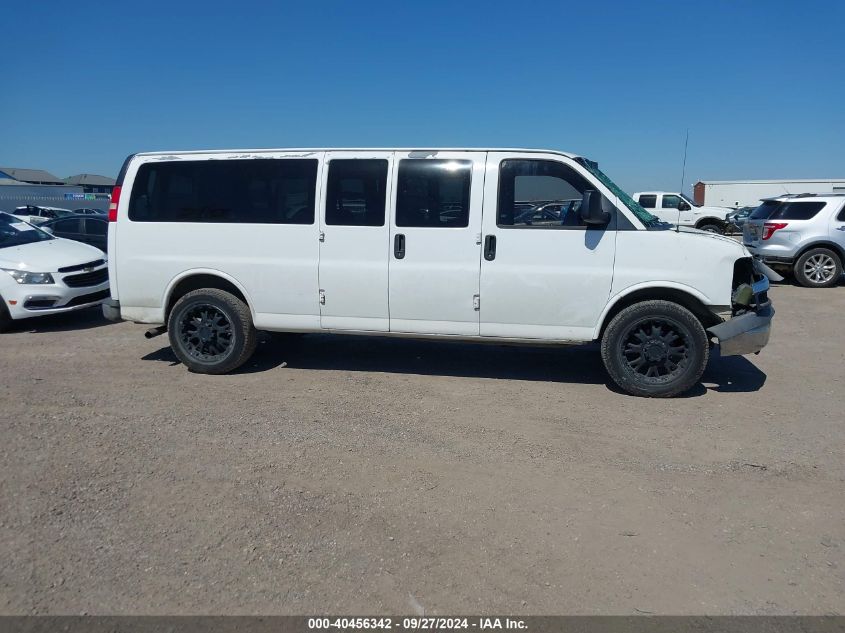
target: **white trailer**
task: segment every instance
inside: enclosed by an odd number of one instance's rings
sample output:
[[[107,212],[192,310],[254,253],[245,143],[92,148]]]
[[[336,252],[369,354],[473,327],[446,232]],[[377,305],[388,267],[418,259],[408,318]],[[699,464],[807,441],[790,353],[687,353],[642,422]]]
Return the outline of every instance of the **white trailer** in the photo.
[[[696,203],[701,205],[737,208],[747,206],[758,206],[760,199],[788,194],[845,192],[845,179],[804,179],[802,180],[757,180],[735,181],[699,181],[694,186],[694,198]]]

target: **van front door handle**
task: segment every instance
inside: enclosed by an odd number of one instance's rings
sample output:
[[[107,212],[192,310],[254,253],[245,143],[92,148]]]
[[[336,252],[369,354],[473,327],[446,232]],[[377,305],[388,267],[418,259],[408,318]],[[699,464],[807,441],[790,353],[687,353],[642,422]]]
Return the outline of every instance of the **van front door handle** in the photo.
[[[394,240],[394,254],[396,259],[403,259],[405,255],[405,234],[396,234]]]
[[[487,235],[484,242],[484,256],[485,260],[490,261],[494,260],[496,256],[496,235]]]

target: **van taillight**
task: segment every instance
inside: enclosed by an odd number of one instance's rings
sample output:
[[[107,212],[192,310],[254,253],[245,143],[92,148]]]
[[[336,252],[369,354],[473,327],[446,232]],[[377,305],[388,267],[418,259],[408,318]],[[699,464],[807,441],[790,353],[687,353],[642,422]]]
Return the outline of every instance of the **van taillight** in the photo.
[[[117,222],[117,210],[119,202],[121,190],[121,186],[115,186],[112,191],[110,205],[109,203],[108,218],[108,222]]]
[[[768,240],[778,230],[785,228],[789,223],[784,223],[766,222],[763,227],[763,231],[762,240]]]

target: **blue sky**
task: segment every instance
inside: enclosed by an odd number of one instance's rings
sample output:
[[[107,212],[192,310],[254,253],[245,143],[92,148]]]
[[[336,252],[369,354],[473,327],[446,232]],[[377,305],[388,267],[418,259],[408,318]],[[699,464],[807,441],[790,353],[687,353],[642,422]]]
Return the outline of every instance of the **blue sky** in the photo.
[[[60,176],[88,172],[115,175],[126,155],[135,151],[232,147],[373,146],[508,146],[557,148],[590,156],[625,189],[679,188],[685,130],[690,130],[686,188],[697,179],[845,177],[845,2],[605,2],[347,1],[239,3],[171,2],[17,2],[4,5],[0,90],[0,165],[48,169]]]

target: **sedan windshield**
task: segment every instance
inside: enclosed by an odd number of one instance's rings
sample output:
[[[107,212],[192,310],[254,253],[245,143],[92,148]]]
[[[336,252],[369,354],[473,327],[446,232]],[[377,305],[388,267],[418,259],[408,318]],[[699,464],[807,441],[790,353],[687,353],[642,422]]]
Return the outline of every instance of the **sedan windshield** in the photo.
[[[9,214],[0,212],[0,248],[12,247],[47,240],[54,239],[50,234],[16,217]]]

